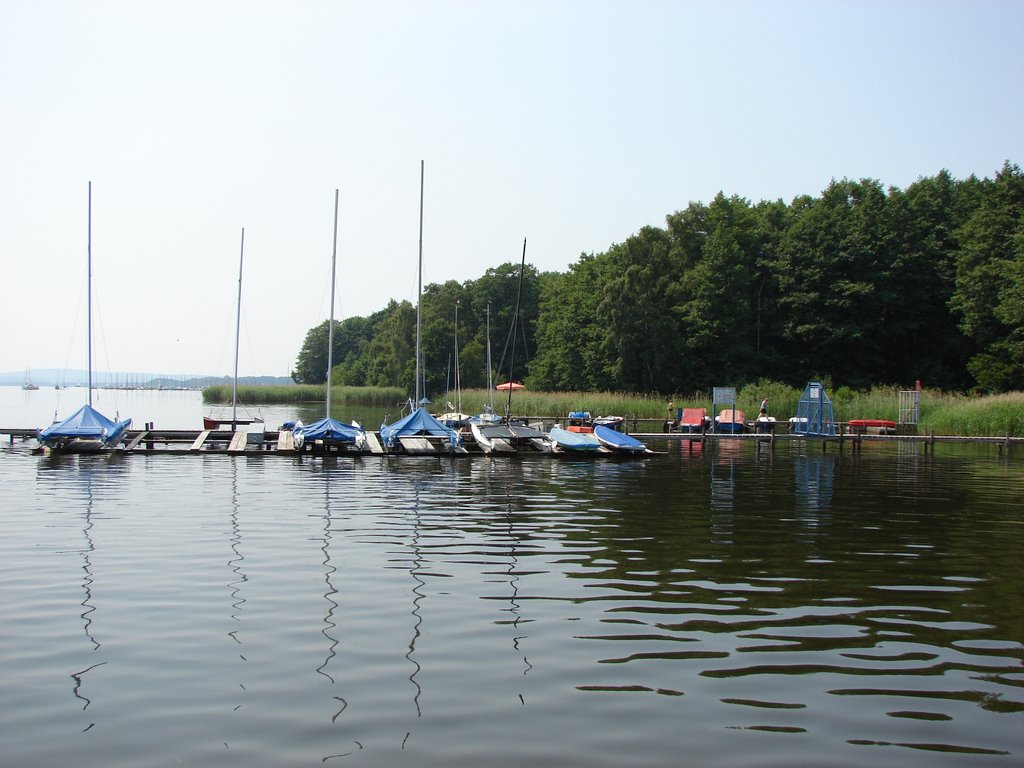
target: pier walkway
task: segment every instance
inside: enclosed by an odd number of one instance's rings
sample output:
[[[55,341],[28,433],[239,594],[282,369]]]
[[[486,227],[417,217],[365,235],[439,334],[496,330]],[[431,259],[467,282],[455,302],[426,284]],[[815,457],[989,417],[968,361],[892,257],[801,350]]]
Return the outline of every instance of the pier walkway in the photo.
[[[122,454],[197,455],[215,454],[256,456],[345,455],[386,456],[413,455],[413,451],[386,451],[374,432],[367,432],[367,445],[360,451],[352,447],[315,444],[296,449],[291,432],[286,430],[245,431],[215,430],[171,430],[144,429],[128,431],[122,442],[109,451]],[[857,451],[866,443],[899,443],[923,445],[926,451],[939,444],[995,444],[1001,452],[1016,446],[1024,446],[1024,437],[998,436],[981,436],[854,434],[842,431],[834,436],[785,433],[742,433],[632,432],[632,436],[648,444],[711,443],[722,441],[752,441],[763,447],[793,441],[820,445],[823,451],[830,446]],[[0,428],[0,439],[7,435],[7,445],[42,452],[36,440],[37,430],[33,428]],[[464,444],[465,450],[453,455],[485,455],[470,438]],[[419,445],[414,455],[448,455],[447,451]],[[531,451],[531,455],[550,455]]]

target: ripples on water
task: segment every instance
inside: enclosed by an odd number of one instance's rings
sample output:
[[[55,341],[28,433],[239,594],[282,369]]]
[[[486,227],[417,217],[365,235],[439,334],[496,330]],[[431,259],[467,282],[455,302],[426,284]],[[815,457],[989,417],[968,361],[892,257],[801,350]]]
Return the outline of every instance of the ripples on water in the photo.
[[[0,454],[0,662],[3,672],[0,742],[5,764],[22,766],[307,765],[624,765],[1001,765],[1019,764],[1024,746],[1024,614],[1020,584],[1023,466],[979,451],[932,455],[878,448],[856,456],[781,445],[774,452],[738,442],[679,449],[647,462],[349,460],[204,457],[39,458],[8,450]]]

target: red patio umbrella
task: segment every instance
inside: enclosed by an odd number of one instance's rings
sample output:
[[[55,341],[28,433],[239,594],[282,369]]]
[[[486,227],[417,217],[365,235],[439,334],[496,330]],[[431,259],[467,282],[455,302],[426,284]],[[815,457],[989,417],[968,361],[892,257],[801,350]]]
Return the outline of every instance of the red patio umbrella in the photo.
[[[526,387],[520,383],[512,382],[504,382],[506,383],[498,384],[494,389],[498,390],[506,391],[510,389],[515,390],[522,389]]]

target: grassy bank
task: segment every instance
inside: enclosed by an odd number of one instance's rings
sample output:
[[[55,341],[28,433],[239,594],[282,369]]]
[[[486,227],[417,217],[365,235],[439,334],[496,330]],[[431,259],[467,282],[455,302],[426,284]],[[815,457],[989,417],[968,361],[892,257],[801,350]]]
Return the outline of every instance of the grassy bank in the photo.
[[[976,436],[1024,436],[1024,392],[987,396],[972,396],[925,390],[921,393],[919,434]],[[595,415],[621,415],[631,419],[665,419],[669,400],[661,396],[602,392],[538,392],[519,390],[512,393],[512,414],[563,418],[569,411],[586,410]],[[878,387],[861,393],[842,387],[834,392],[827,390],[837,421],[865,418],[898,421],[898,388]],[[762,398],[769,398],[769,414],[784,422],[795,415],[803,390],[775,382],[762,381],[737,391],[737,407],[751,419],[756,418]],[[252,405],[325,401],[324,385],[295,385],[291,386],[239,387],[239,403]],[[408,394],[398,387],[339,387],[332,387],[332,401],[341,404],[348,403],[390,408],[406,401]],[[487,390],[463,390],[461,399],[463,412],[479,413],[487,401]],[[710,393],[673,396],[675,408],[702,407],[711,413],[712,404]],[[230,403],[232,387],[219,385],[203,389],[203,400],[210,403]],[[496,413],[504,414],[508,402],[508,393],[497,392],[494,399]],[[433,408],[446,411],[441,397],[437,397]],[[449,393],[448,399],[454,403],[454,393]]]

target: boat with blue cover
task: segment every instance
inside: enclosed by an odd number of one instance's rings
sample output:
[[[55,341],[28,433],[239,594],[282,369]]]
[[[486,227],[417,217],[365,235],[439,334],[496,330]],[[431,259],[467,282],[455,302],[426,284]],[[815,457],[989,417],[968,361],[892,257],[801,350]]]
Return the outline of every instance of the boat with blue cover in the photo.
[[[345,424],[333,418],[326,417],[308,425],[297,425],[292,429],[295,449],[300,450],[306,445],[318,444],[326,446],[335,446],[362,452],[367,448],[367,440],[365,430],[357,424]]]
[[[293,442],[295,449],[301,451],[306,446],[316,446],[315,451],[322,450],[326,451],[337,450],[361,452],[368,450],[368,439],[364,430],[359,424],[345,424],[331,417],[331,402],[333,358],[334,307],[336,277],[337,245],[337,229],[339,198],[339,190],[336,189],[334,212],[334,232],[332,248],[330,316],[328,338],[325,417],[309,425],[296,424],[292,425]],[[236,373],[237,371],[237,352],[236,354]]]
[[[101,450],[117,444],[133,422],[130,418],[122,421],[116,421],[109,419],[90,405],[85,404],[69,417],[37,432],[37,438],[42,445],[56,451],[69,452],[88,452]]]
[[[554,452],[567,453],[582,453],[587,454],[600,451],[602,446],[592,432],[575,432],[564,429],[556,425],[549,432]]]
[[[648,449],[644,443],[628,434],[619,431],[603,424],[596,424],[594,428],[594,435],[598,442],[606,449],[615,453],[635,455],[647,453]]]
[[[442,451],[453,453],[464,452],[461,435],[457,430],[443,424],[435,418],[424,408],[420,407],[398,421],[391,424],[381,424],[380,435],[384,448],[389,451],[400,450],[409,453],[431,453]]]
[[[121,421],[116,416],[113,421],[92,407],[92,290],[91,247],[91,180],[88,187],[87,287],[88,319],[87,342],[88,376],[88,402],[64,420],[55,422],[48,427],[37,431],[37,438],[41,447],[60,452],[71,453],[92,452],[114,447],[123,438],[131,424],[131,418]]]

